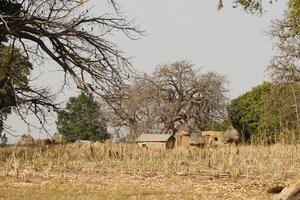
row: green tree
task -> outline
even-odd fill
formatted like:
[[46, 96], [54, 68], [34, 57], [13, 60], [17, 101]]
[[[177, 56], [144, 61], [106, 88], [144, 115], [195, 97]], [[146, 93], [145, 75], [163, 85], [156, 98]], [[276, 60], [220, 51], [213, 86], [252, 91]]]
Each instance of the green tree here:
[[231, 104], [228, 108], [228, 114], [233, 126], [241, 132], [243, 137], [245, 141], [249, 141], [251, 137], [251, 134], [255, 132], [258, 126], [259, 121], [261, 116], [263, 112], [264, 105], [264, 95], [268, 94], [270, 89], [270, 83], [263, 83], [263, 84], [253, 88], [250, 92], [248, 92], [241, 96], [233, 100], [232, 100]]
[[[234, 8], [238, 7], [242, 7], [247, 12], [249, 12], [253, 14], [258, 13], [262, 13], [264, 10], [264, 3], [268, 3], [271, 4], [278, 1], [279, 0], [270, 0], [266, 1], [258, 0], [233, 0], [233, 6]], [[218, 9], [224, 8], [223, 7], [223, 0], [219, 0], [219, 4]], [[294, 0], [296, 1], [298, 0]]]
[[[10, 46], [0, 45], [0, 58], [1, 56], [0, 63], [0, 133], [3, 129], [3, 122], [6, 118], [11, 112], [12, 107], [16, 106], [18, 102], [18, 98], [16, 97], [19, 88], [28, 89], [28, 77], [30, 73], [32, 66], [28, 59], [21, 54], [20, 49], [14, 48]], [[14, 85], [18, 88], [13, 89], [12, 85]]]
[[65, 109], [58, 112], [58, 117], [57, 126], [59, 133], [64, 136], [67, 142], [73, 142], [80, 139], [83, 140], [90, 140], [94, 141], [107, 139], [110, 136], [107, 132], [105, 120], [99, 111], [100, 109], [97, 103], [92, 96], [82, 93], [77, 97], [71, 97], [68, 102]]
[[253, 88], [252, 90], [233, 100], [228, 108], [228, 112], [229, 118], [233, 126], [241, 132], [244, 139], [247, 143], [251, 141], [273, 143], [277, 140], [279, 133], [286, 129], [291, 130], [298, 128], [297, 115], [298, 102], [296, 97], [300, 95], [300, 86], [293, 84], [283, 84], [279, 86], [265, 81], [264, 83]]

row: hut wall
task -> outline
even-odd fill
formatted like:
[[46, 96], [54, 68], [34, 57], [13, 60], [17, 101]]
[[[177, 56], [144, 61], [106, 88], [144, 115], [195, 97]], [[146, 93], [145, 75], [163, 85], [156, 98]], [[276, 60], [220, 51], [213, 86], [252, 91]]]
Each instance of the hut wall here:
[[175, 146], [175, 139], [176, 138], [172, 137], [167, 141], [166, 145], [166, 149], [173, 149]]
[[166, 143], [164, 142], [138, 142], [138, 145], [142, 148], [158, 149], [166, 149]]
[[175, 146], [177, 146], [175, 147], [181, 146], [181, 137], [183, 136], [176, 136]]
[[222, 146], [223, 144], [223, 143], [222, 139], [224, 134], [223, 132], [211, 131], [204, 131], [203, 133], [202, 131], [202, 136], [204, 140], [205, 145], [208, 146]]
[[180, 146], [182, 146], [186, 147], [190, 146], [190, 136], [188, 135], [184, 135], [182, 136], [181, 137], [181, 142]]

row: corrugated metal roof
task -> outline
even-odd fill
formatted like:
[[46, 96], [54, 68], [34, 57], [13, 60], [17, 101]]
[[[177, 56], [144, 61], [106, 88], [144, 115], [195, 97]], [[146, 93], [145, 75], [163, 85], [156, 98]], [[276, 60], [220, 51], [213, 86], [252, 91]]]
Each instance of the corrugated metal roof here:
[[169, 140], [173, 135], [171, 134], [141, 134], [136, 140], [136, 142], [165, 142]]

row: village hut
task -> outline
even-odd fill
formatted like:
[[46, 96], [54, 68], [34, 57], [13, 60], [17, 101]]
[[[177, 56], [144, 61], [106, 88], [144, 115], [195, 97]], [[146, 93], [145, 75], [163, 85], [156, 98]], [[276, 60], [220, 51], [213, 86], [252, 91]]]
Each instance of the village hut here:
[[175, 138], [176, 136], [176, 147], [182, 146], [180, 147], [186, 147], [190, 146], [190, 137], [191, 133], [184, 131], [179, 131], [181, 132], [177, 132]]
[[176, 137], [176, 147], [186, 147], [190, 146], [190, 142], [191, 130], [187, 125], [188, 124], [183, 124], [179, 126], [178, 131], [176, 134], [175, 139]]
[[20, 139], [17, 144], [19, 146], [31, 146], [35, 145], [35, 142], [33, 138], [30, 134], [29, 132], [28, 134], [26, 134], [22, 135]]
[[202, 135], [202, 133], [200, 132], [192, 132], [190, 135], [189, 145], [192, 146], [199, 147], [203, 147], [204, 145], [204, 141]]
[[136, 140], [136, 142], [139, 146], [143, 148], [162, 149], [170, 149], [174, 148], [175, 144], [175, 137], [171, 134], [141, 134]]
[[213, 131], [202, 131], [202, 137], [204, 145], [209, 146], [219, 146], [223, 145], [223, 141], [222, 140], [224, 133], [225, 132]]
[[85, 145], [92, 145], [94, 142], [90, 140], [76, 140], [78, 141], [74, 142], [74, 144]]
[[55, 133], [52, 137], [52, 143], [55, 144], [60, 144], [64, 143], [64, 140], [62, 135], [58, 133]]
[[35, 145], [40, 146], [48, 146], [52, 144], [52, 141], [49, 139], [38, 139], [35, 141]]
[[228, 144], [232, 143], [237, 144], [240, 142], [240, 135], [238, 131], [233, 127], [232, 126], [228, 128], [224, 134], [223, 139], [223, 141], [225, 144], [230, 143]]

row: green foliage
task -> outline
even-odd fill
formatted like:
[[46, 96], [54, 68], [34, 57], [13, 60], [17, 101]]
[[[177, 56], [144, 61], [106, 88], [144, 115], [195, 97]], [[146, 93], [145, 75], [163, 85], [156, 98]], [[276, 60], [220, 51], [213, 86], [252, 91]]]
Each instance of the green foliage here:
[[0, 63], [0, 80], [7, 76], [14, 79], [14, 84], [20, 86], [24, 87], [28, 85], [28, 76], [30, 73], [31, 68], [32, 70], [32, 65], [26, 57], [21, 54], [20, 49], [14, 48], [14, 49], [10, 46], [1, 45], [0, 48], [0, 58], [1, 56]]
[[107, 139], [110, 136], [107, 132], [105, 120], [101, 115], [99, 111], [100, 109], [97, 103], [92, 96], [88, 96], [82, 93], [77, 97], [71, 97], [68, 102], [65, 109], [58, 112], [58, 117], [57, 126], [59, 133], [63, 135], [67, 142], [73, 142], [77, 140], [90, 140], [94, 141]]
[[3, 147], [7, 145], [8, 138], [7, 138], [6, 134], [3, 134], [3, 136], [0, 132], [0, 147]]
[[292, 130], [298, 128], [296, 110], [290, 108], [297, 107], [297, 99], [296, 97], [300, 95], [300, 86], [287, 84], [280, 87], [270, 83], [264, 82], [264, 83], [255, 87], [249, 92], [233, 100], [228, 108], [228, 114], [233, 126], [241, 132], [244, 140], [247, 142], [253, 141], [254, 142], [262, 142], [273, 143], [277, 141], [280, 133], [284, 130]]
[[293, 37], [300, 33], [300, 29], [299, 25], [300, 19], [300, 1], [298, 0], [289, 0], [288, 5], [288, 9], [286, 19], [289, 24], [288, 33], [289, 31], [289, 37]]
[[225, 118], [223, 121], [219, 122], [215, 122], [212, 129], [214, 131], [221, 131], [225, 132], [232, 124], [229, 118], [230, 117]]
[[0, 55], [1, 59], [0, 60], [0, 133], [3, 129], [3, 120], [5, 120], [7, 116], [11, 111], [11, 107], [16, 105], [15, 93], [14, 93], [12, 85], [14, 85], [20, 88], [24, 88], [28, 87], [28, 77], [30, 73], [32, 66], [28, 59], [21, 54], [20, 50], [16, 48], [12, 48], [11, 46], [0, 45]]
[[259, 120], [259, 118], [262, 114], [263, 102], [264, 97], [262, 96], [267, 94], [269, 89], [270, 88], [268, 83], [264, 83], [264, 84], [256, 87], [251, 90], [253, 91], [248, 92], [241, 96], [233, 100], [232, 100], [231, 104], [228, 109], [228, 114], [233, 126], [241, 132], [243, 136], [246, 141], [249, 141], [251, 133], [255, 132], [257, 128]]
[[[247, 11], [253, 13], [258, 13], [256, 12], [262, 13], [263, 11], [263, 2], [260, 0], [235, 0], [234, 3], [234, 7], [241, 6]], [[273, 3], [277, 1], [278, 0], [268, 0], [268, 3], [272, 4]]]

